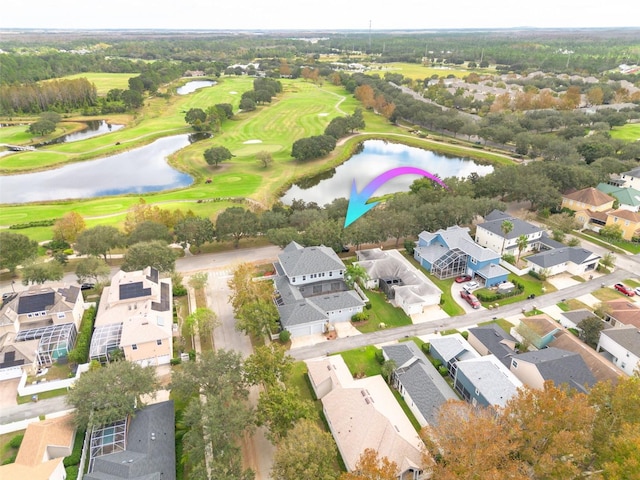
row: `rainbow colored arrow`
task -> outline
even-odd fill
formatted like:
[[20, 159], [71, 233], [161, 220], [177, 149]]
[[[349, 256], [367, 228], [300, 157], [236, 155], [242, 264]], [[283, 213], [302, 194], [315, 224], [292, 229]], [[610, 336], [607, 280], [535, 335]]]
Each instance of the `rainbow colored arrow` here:
[[375, 178], [358, 194], [355, 178], [353, 184], [344, 225], [344, 229], [379, 203], [378, 201], [367, 203], [369, 199], [375, 192], [378, 188], [388, 181], [398, 176], [410, 174], [424, 176], [436, 182], [445, 188], [447, 188], [440, 178], [424, 170], [413, 167], [399, 167], [387, 171]]

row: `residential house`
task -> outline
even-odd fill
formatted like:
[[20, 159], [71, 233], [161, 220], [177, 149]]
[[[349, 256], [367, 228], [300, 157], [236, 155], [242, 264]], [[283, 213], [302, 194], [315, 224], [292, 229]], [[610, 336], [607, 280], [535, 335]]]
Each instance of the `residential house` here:
[[622, 234], [622, 238], [626, 240], [631, 240], [632, 238], [640, 236], [640, 213], [633, 212], [625, 209], [618, 209], [607, 212], [606, 226], [609, 227], [616, 226], [620, 227]]
[[517, 341], [513, 336], [506, 332], [496, 324], [492, 324], [469, 328], [468, 341], [469, 345], [482, 356], [492, 354], [502, 362], [506, 367], [510, 367], [511, 363], [511, 357], [516, 354], [516, 345]]
[[590, 187], [562, 195], [562, 202], [561, 207], [569, 209], [575, 212], [586, 210], [589, 210], [595, 212], [605, 212], [612, 209], [616, 199], [600, 190], [599, 188]]
[[466, 400], [475, 405], [490, 407], [494, 406], [503, 407], [516, 394], [522, 383], [495, 355], [487, 355], [481, 357], [464, 360], [457, 362], [457, 367], [454, 379], [454, 387], [462, 396]]
[[67, 477], [63, 462], [64, 458], [71, 455], [75, 439], [76, 429], [70, 415], [30, 423], [27, 427], [21, 444], [14, 462], [0, 466], [0, 478], [5, 479], [52, 480], [63, 480]]
[[628, 375], [631, 376], [640, 369], [640, 329], [634, 326], [614, 328], [601, 331], [600, 338], [597, 346], [597, 350]]
[[636, 167], [629, 171], [623, 172], [616, 176], [612, 176], [612, 183], [616, 183], [615, 184], [625, 188], [632, 188], [640, 190], [640, 167]]
[[16, 342], [15, 338], [17, 334], [12, 332], [6, 332], [0, 339], [0, 381], [21, 377], [23, 370], [29, 375], [35, 375], [38, 369], [38, 355], [39, 339], [33, 339], [28, 341]]
[[547, 347], [553, 347], [579, 354], [582, 358], [597, 381], [616, 383], [623, 372], [612, 363], [600, 355], [561, 325], [546, 314], [522, 318], [520, 324], [516, 330], [517, 335], [527, 339], [535, 346], [540, 345], [540, 349]]
[[395, 362], [396, 368], [392, 375], [392, 384], [399, 392], [421, 426], [430, 425], [437, 425], [438, 413], [439, 408], [449, 399], [457, 400], [458, 397], [416, 344], [412, 341], [383, 346], [382, 349], [385, 360]]
[[91, 437], [91, 451], [89, 472], [82, 477], [86, 480], [112, 480], [127, 479], [150, 480], [176, 480], [175, 425], [175, 418], [173, 400], [145, 406], [126, 421], [126, 428], [114, 430], [115, 427], [109, 426], [94, 430]]
[[525, 352], [512, 357], [510, 369], [523, 383], [533, 388], [543, 389], [545, 381], [551, 380], [558, 387], [565, 386], [586, 393], [596, 383], [596, 379], [580, 355], [576, 353], [553, 347], [548, 347], [540, 350]]
[[344, 280], [345, 265], [331, 248], [323, 246], [304, 247], [292, 241], [279, 256], [279, 260], [274, 265], [277, 275], [274, 280], [276, 292], [275, 302], [279, 312], [281, 327], [290, 332], [292, 337], [322, 333], [331, 329], [334, 323], [349, 321], [354, 314], [362, 312], [365, 302], [354, 290], [349, 290]]
[[55, 287], [37, 285], [18, 293], [3, 304], [0, 313], [0, 335], [3, 339], [0, 354], [5, 362], [10, 363], [24, 361], [23, 365], [30, 370], [31, 354], [26, 353], [27, 345], [11, 345], [23, 342], [31, 342], [27, 348], [31, 348], [37, 343], [35, 350], [38, 367], [50, 366], [59, 358], [64, 357], [74, 347], [84, 310], [84, 301], [79, 287], [66, 285]]
[[[588, 318], [597, 317], [593, 312], [587, 309], [579, 309], [560, 313], [558, 320], [562, 326], [568, 329], [569, 328], [580, 330], [578, 326], [579, 323]], [[603, 322], [604, 328], [610, 328], [610, 325]]]
[[640, 329], [640, 306], [624, 297], [619, 299], [611, 300], [604, 302], [603, 316], [604, 316], [603, 320], [614, 327], [629, 326], [634, 326]]
[[582, 247], [571, 247], [565, 246], [565, 247], [541, 251], [538, 253], [528, 256], [524, 259], [531, 271], [548, 276], [556, 275], [560, 273], [567, 272], [573, 275], [580, 275], [595, 270], [601, 257], [587, 249]]
[[459, 334], [452, 334], [430, 339], [430, 348], [429, 353], [436, 361], [440, 361], [447, 369], [453, 379], [455, 376], [456, 365], [458, 361], [481, 357], [468, 342]]
[[618, 201], [620, 209], [625, 209], [634, 212], [638, 212], [640, 209], [640, 190], [631, 187], [625, 188], [605, 183], [599, 183], [596, 188], [600, 191], [613, 197]]
[[441, 229], [433, 233], [424, 231], [419, 234], [417, 245], [414, 251], [414, 257], [425, 269], [438, 278], [445, 279], [467, 274], [482, 282], [488, 287], [507, 281], [508, 271], [499, 265], [500, 255], [491, 249], [477, 245], [469, 235], [469, 229], [457, 226], [451, 226], [445, 230]]
[[409, 316], [422, 313], [430, 307], [439, 305], [442, 292], [427, 276], [414, 266], [396, 249], [383, 251], [380, 247], [375, 249], [361, 250], [356, 252], [358, 260], [357, 264], [364, 268], [369, 277], [367, 288], [380, 288], [394, 305], [400, 307]]
[[395, 398], [389, 387], [380, 375], [358, 379], [353, 378], [340, 355], [306, 361], [310, 383], [322, 403], [324, 414], [341, 456], [348, 472], [354, 471], [359, 458], [367, 448], [375, 449], [380, 457], [386, 457], [397, 464], [399, 471], [398, 479], [404, 480], [421, 478], [422, 450], [424, 445], [411, 423]]
[[[506, 253], [518, 256], [518, 247], [517, 245], [519, 237], [523, 235], [527, 238], [527, 245], [521, 252], [527, 252], [538, 248], [544, 229], [536, 226], [498, 210], [494, 210], [485, 217], [485, 222], [477, 225], [475, 239], [478, 244], [488, 248], [502, 256]], [[506, 233], [502, 229], [504, 221], [509, 221], [514, 226], [510, 232]]]
[[90, 359], [106, 363], [116, 350], [120, 350], [126, 359], [144, 366], [168, 364], [173, 354], [173, 306], [171, 278], [160, 278], [158, 270], [148, 267], [143, 270], [128, 272], [120, 271], [113, 276], [110, 286], [103, 289], [90, 348]]

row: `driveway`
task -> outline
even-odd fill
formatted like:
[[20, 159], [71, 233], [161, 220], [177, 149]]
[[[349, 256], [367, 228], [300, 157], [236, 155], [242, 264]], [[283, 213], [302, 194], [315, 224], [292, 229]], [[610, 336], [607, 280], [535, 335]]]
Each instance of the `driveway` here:
[[20, 379], [19, 377], [15, 379], [0, 381], [0, 408], [3, 409], [6, 407], [14, 406], [17, 405], [17, 389]]
[[464, 309], [465, 313], [468, 313], [481, 310], [486, 310], [485, 307], [480, 307], [479, 309], [475, 309], [467, 302], [460, 295], [460, 293], [463, 289], [464, 283], [456, 283], [454, 282], [451, 287], [451, 294], [454, 300]]

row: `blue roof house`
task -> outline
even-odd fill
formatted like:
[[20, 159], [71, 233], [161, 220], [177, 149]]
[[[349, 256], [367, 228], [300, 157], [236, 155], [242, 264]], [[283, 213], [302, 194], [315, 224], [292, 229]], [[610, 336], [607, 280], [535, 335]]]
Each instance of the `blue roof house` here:
[[508, 271], [499, 265], [500, 255], [491, 249], [483, 247], [474, 242], [469, 233], [469, 229], [457, 226], [450, 226], [445, 230], [441, 229], [433, 233], [425, 231], [419, 234], [417, 245], [414, 251], [414, 258], [428, 271], [440, 279], [445, 279], [467, 274], [483, 282], [485, 286], [490, 287], [507, 281]]

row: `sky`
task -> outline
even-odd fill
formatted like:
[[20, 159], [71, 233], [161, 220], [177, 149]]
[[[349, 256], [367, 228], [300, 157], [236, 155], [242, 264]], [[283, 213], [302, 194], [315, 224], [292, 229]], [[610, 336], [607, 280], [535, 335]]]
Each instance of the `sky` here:
[[99, 2], [71, 0], [31, 0], [25, 3], [15, 0], [4, 0], [0, 9], [0, 28], [103, 29], [197, 29], [220, 30], [341, 30], [345, 29], [368, 30], [371, 21], [371, 30], [539, 27], [544, 28], [579, 28], [640, 26], [636, 0], [537, 0], [533, 1], [513, 0], [419, 0], [390, 1], [374, 0], [181, 0], [108, 0]]

